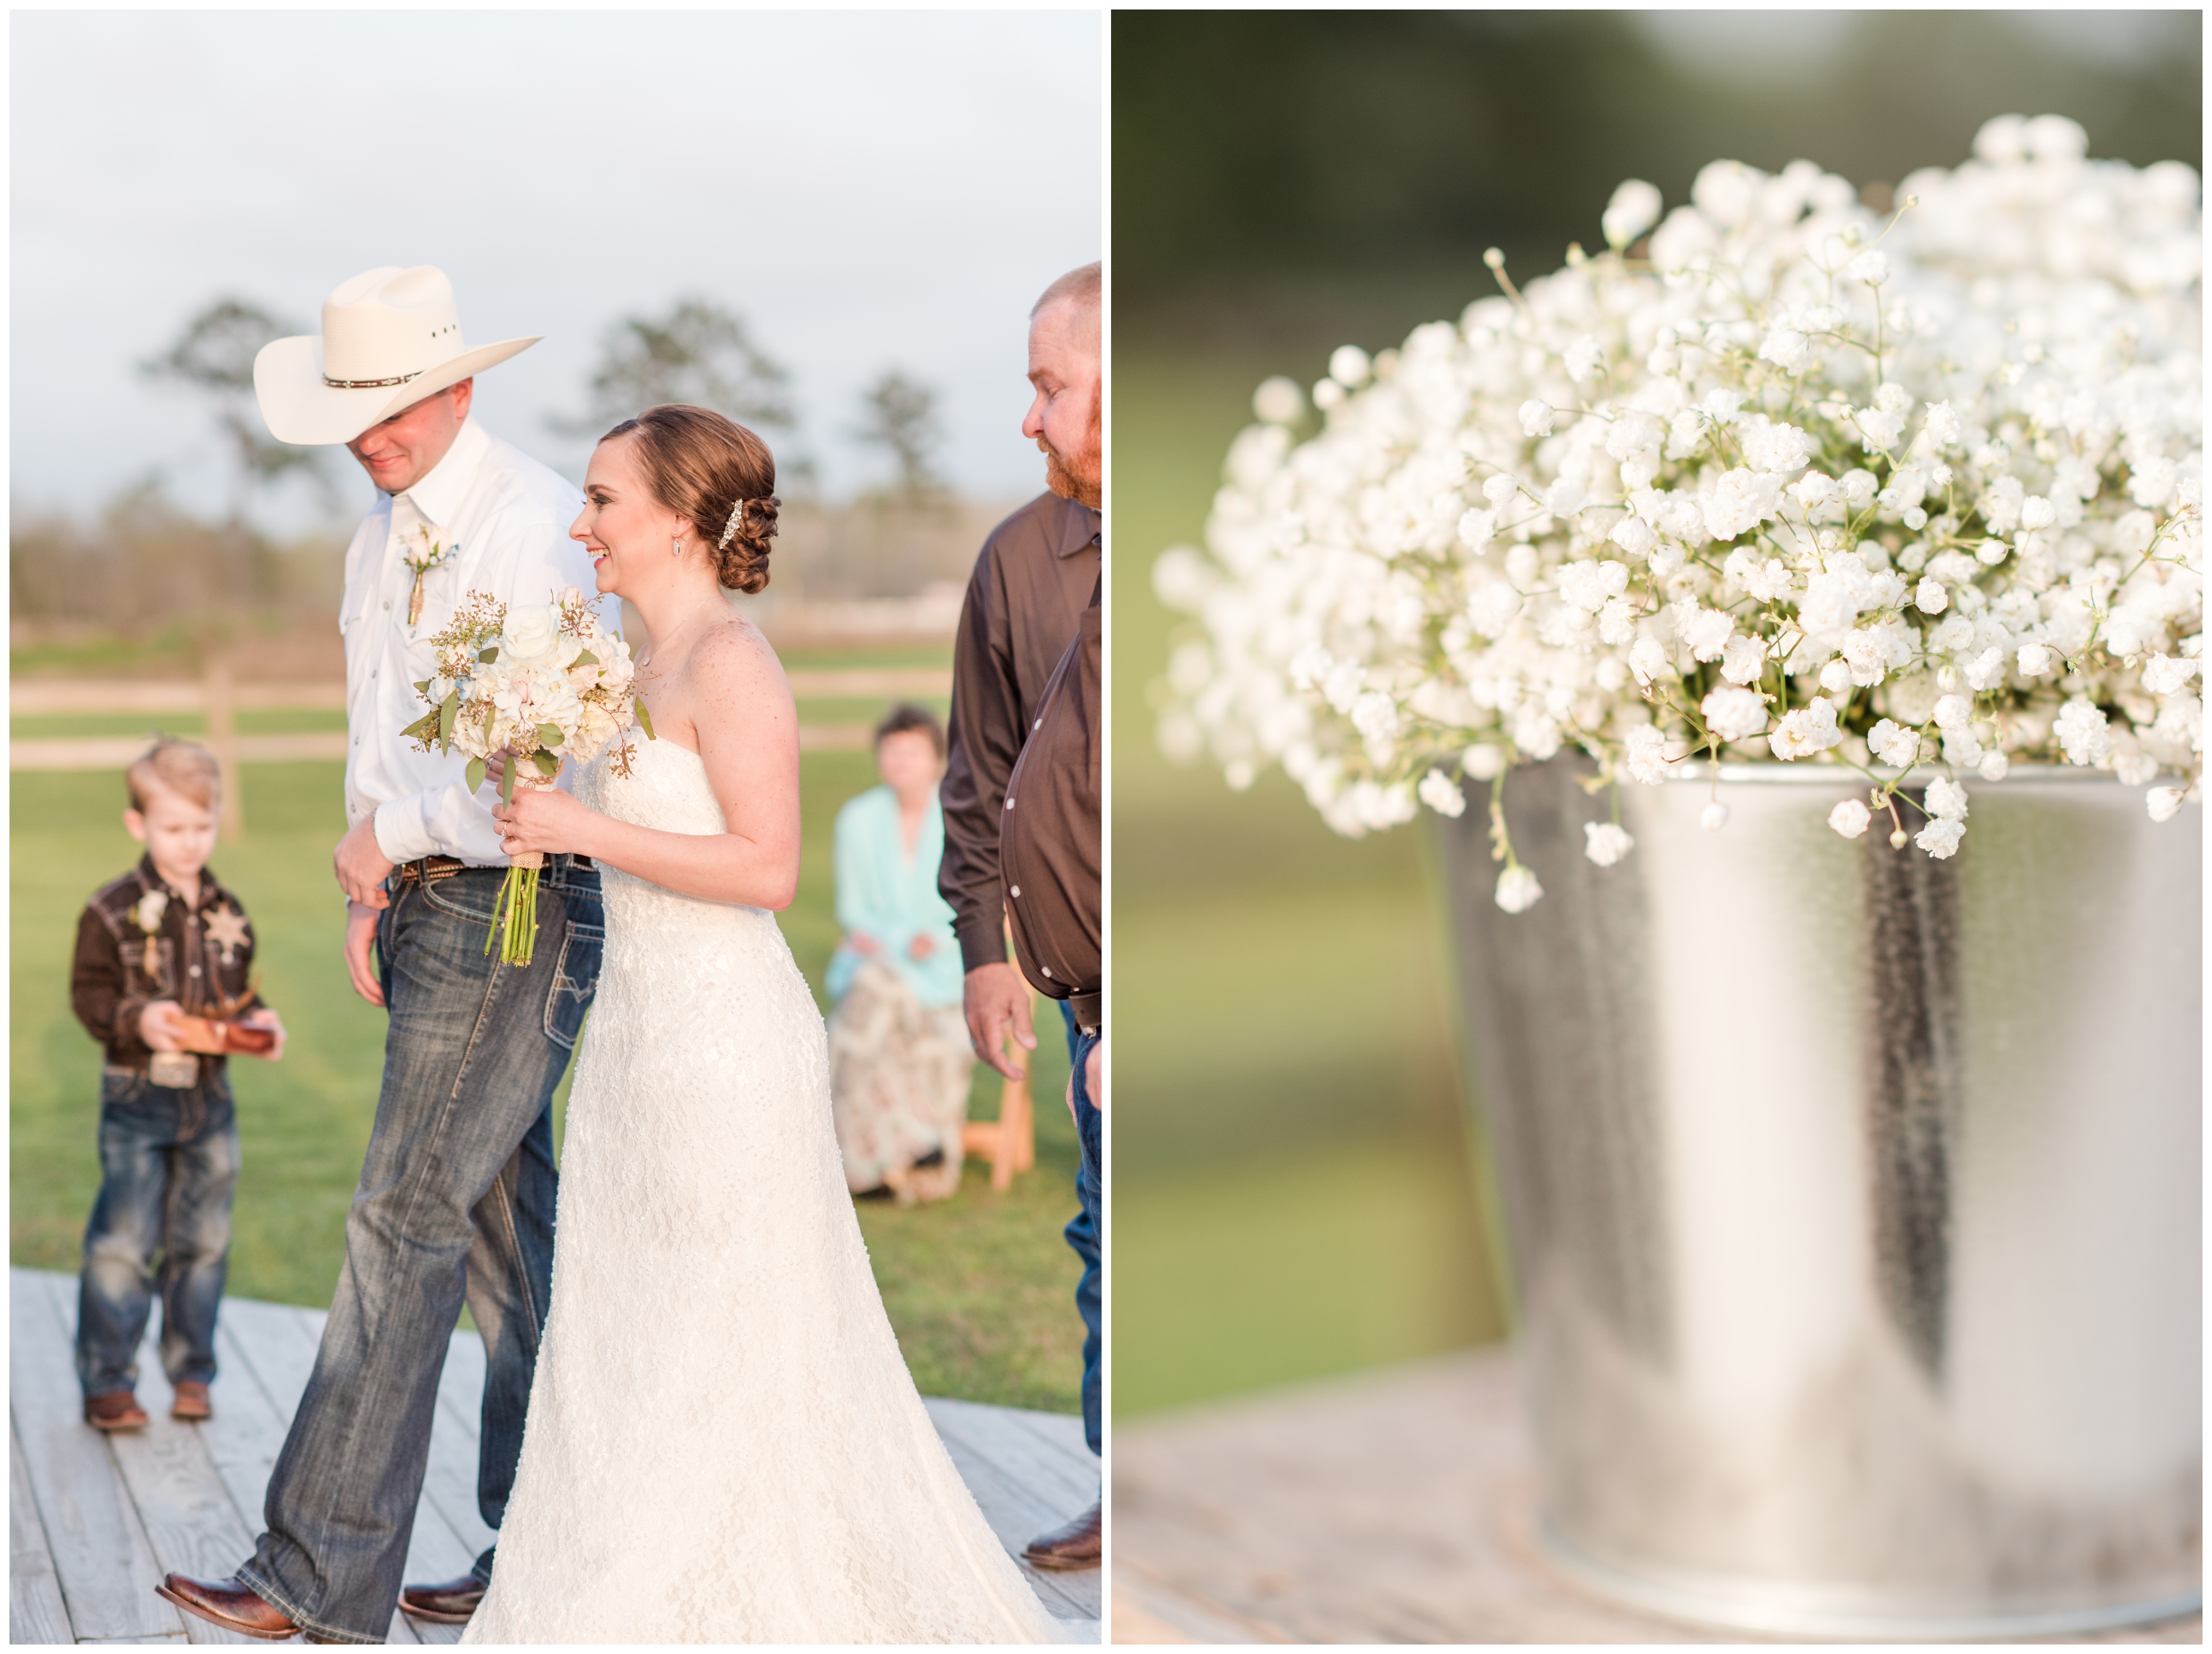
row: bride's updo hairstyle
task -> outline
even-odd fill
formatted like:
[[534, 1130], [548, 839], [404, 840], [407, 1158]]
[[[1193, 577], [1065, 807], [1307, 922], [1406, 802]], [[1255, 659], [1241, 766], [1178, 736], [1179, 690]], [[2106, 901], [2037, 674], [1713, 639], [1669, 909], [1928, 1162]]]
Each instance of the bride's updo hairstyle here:
[[769, 542], [777, 532], [780, 502], [774, 496], [775, 463], [769, 447], [755, 433], [719, 413], [696, 406], [664, 404], [616, 425], [601, 441], [633, 435], [647, 487], [661, 507], [691, 521], [694, 534], [705, 544], [723, 586], [749, 594], [763, 591], [769, 582]]

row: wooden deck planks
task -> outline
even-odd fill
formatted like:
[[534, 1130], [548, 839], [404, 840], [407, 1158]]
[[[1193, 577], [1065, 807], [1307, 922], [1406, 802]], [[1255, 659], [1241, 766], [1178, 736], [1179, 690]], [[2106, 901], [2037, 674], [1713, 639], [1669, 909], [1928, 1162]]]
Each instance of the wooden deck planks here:
[[1087, 1509], [1099, 1496], [1099, 1460], [1088, 1450], [1079, 1418], [932, 1396], [924, 1401], [941, 1433], [951, 1432], [975, 1442], [994, 1462], [1012, 1475], [1021, 1494], [1042, 1502], [1054, 1517], [1048, 1525], [1057, 1526]]
[[[168, 1418], [173, 1395], [154, 1342], [159, 1317], [157, 1310], [138, 1353], [137, 1399], [154, 1421], [144, 1430], [115, 1432], [106, 1443], [143, 1526], [158, 1569], [204, 1578], [223, 1578], [252, 1552], [253, 1539], [215, 1466], [204, 1431]], [[240, 1644], [254, 1640], [191, 1616], [180, 1616], [188, 1642]], [[58, 1321], [66, 1327], [74, 1317], [74, 1284], [68, 1277], [46, 1276], [44, 1284]]]
[[[1060, 1526], [1085, 1510], [1097, 1495], [1097, 1483], [1082, 1478], [1079, 1462], [1091, 1460], [1083, 1442], [1081, 1421], [940, 1398], [925, 1398], [925, 1405], [956, 1466], [996, 1534], [1050, 1609], [1063, 1618], [1100, 1619], [1100, 1576], [1097, 1571], [1058, 1572], [1038, 1571], [1020, 1558], [1023, 1548], [1037, 1535]], [[1031, 1418], [1073, 1426], [1073, 1459], [1064, 1440], [1055, 1455], [1023, 1422]]]
[[[11, 1548], [15, 1557], [10, 1641], [243, 1641], [173, 1609], [151, 1592], [163, 1571], [222, 1575], [246, 1558], [260, 1525], [262, 1492], [313, 1364], [325, 1312], [241, 1299], [226, 1300], [217, 1337], [222, 1371], [212, 1389], [216, 1419], [208, 1426], [178, 1425], [166, 1417], [170, 1396], [150, 1342], [141, 1353], [140, 1400], [155, 1420], [146, 1431], [105, 1439], [83, 1427], [73, 1368], [74, 1277], [11, 1269], [11, 1409], [23, 1453], [11, 1462]], [[1028, 1539], [1081, 1511], [1097, 1495], [1097, 1462], [1084, 1447], [1079, 1420], [927, 1397], [933, 1420], [1000, 1538], [1016, 1556]], [[477, 1432], [485, 1358], [477, 1334], [456, 1333], [441, 1378], [425, 1487], [410, 1549], [407, 1578], [444, 1579], [462, 1574], [492, 1536], [476, 1511]], [[1044, 1604], [1062, 1619], [1097, 1622], [1099, 1574], [1042, 1574], [1024, 1568]], [[394, 1613], [392, 1642], [453, 1643], [461, 1628], [418, 1624]]]
[[9, 1641], [14, 1644], [43, 1644], [70, 1641], [69, 1624], [53, 1564], [24, 1466], [21, 1445], [11, 1424], [9, 1433], [10, 1462], [10, 1554], [11, 1574]]
[[73, 1323], [59, 1319], [50, 1276], [10, 1271], [9, 1412], [23, 1450], [26, 1481], [42, 1524], [70, 1627], [78, 1639], [118, 1640], [183, 1636], [181, 1615], [153, 1593], [162, 1572], [104, 1438], [82, 1424], [81, 1396], [74, 1369]]

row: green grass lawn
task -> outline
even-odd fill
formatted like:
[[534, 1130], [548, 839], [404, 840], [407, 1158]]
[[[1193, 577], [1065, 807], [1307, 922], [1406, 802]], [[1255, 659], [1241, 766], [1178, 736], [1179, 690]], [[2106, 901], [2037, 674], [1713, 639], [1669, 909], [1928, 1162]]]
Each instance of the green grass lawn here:
[[[385, 1019], [352, 994], [339, 953], [343, 909], [330, 873], [330, 850], [343, 827], [337, 763], [246, 765], [247, 834], [219, 851], [212, 867], [243, 898], [256, 921], [265, 993], [284, 1014], [292, 1038], [283, 1062], [233, 1061], [245, 1163], [236, 1201], [230, 1290], [244, 1297], [326, 1304], [343, 1257], [343, 1224], [374, 1112]], [[1047, 1039], [1036, 1067], [1037, 1166], [1001, 1196], [972, 1163], [960, 1194], [943, 1204], [902, 1211], [886, 1203], [859, 1202], [860, 1219], [888, 1309], [919, 1385], [927, 1393], [1072, 1413], [1078, 1408], [1082, 1329], [1071, 1302], [1078, 1267], [1058, 1232], [1074, 1211], [1075, 1134], [1058, 1100], [1067, 1071], [1064, 1048]], [[109, 774], [18, 772], [12, 779], [10, 1260], [20, 1265], [73, 1270], [98, 1178], [96, 1145], [98, 1052], [67, 1007], [67, 970], [77, 914], [89, 891], [135, 861], [139, 852], [120, 826], [121, 777]], [[830, 830], [837, 806], [875, 781], [868, 754], [823, 752], [802, 760], [805, 853], [798, 900], [780, 919], [799, 964], [816, 988], [836, 940]], [[970, 1117], [994, 1117], [999, 1081], [994, 1074], [976, 1085]]]
[[1422, 832], [1407, 828], [1355, 842], [1334, 836], [1279, 772], [1237, 795], [1211, 769], [1170, 767], [1154, 746], [1152, 690], [1179, 623], [1151, 594], [1150, 564], [1162, 548], [1198, 540], [1227, 442], [1249, 419], [1251, 387], [1270, 371], [1316, 372], [1318, 362], [1137, 353], [1123, 347], [1115, 356], [1113, 668], [1113, 1396], [1115, 1416], [1413, 1357], [1498, 1336], [1506, 1324], [1479, 1149], [1461, 1113], [1446, 940]]

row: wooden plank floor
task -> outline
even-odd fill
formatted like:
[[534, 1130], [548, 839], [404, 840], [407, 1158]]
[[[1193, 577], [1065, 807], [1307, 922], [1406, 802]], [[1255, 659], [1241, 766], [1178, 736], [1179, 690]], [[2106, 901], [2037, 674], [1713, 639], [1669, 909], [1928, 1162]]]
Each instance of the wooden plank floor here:
[[[214, 1420], [194, 1426], [169, 1420], [170, 1395], [150, 1338], [141, 1352], [138, 1397], [153, 1420], [145, 1430], [104, 1436], [82, 1423], [73, 1359], [76, 1278], [46, 1271], [9, 1270], [11, 1644], [246, 1642], [171, 1608], [152, 1588], [167, 1571], [222, 1577], [249, 1555], [260, 1525], [263, 1491], [315, 1358], [325, 1312], [242, 1299], [226, 1299], [219, 1323]], [[955, 1462], [1009, 1553], [1086, 1507], [1097, 1495], [1097, 1469], [1077, 1418], [932, 1398], [926, 1404]], [[475, 1507], [477, 1419], [483, 1375], [483, 1344], [473, 1333], [456, 1333], [442, 1376], [426, 1481], [410, 1543], [407, 1578], [446, 1579], [462, 1574], [492, 1538]], [[1042, 1574], [1024, 1568], [1042, 1602], [1058, 1617], [1097, 1626], [1100, 1616], [1099, 1573]], [[388, 1639], [395, 1643], [457, 1642], [460, 1628], [416, 1624], [395, 1612]]]
[[[1116, 1643], [1417, 1643], [1685, 1644], [1774, 1640], [1685, 1627], [1586, 1596], [1543, 1560], [1534, 1535], [1534, 1464], [1522, 1426], [1516, 1365], [1508, 1352], [1470, 1353], [1119, 1426], [1114, 1434], [1113, 1638]], [[2202, 1642], [2201, 1615], [2068, 1642]]]

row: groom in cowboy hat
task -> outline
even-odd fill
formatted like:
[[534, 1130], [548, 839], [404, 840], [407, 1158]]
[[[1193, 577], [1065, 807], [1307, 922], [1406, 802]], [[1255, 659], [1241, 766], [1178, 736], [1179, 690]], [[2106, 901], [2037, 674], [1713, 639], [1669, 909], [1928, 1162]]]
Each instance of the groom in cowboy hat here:
[[491, 1549], [459, 1581], [402, 1589], [401, 1578], [425, 1470], [440, 1373], [464, 1301], [486, 1343], [477, 1493], [483, 1522], [496, 1529], [511, 1490], [550, 1289], [556, 1181], [550, 1104], [596, 985], [604, 935], [598, 873], [582, 858], [550, 857], [539, 891], [540, 935], [531, 964], [505, 964], [484, 948], [506, 861], [485, 799], [465, 781], [465, 757], [418, 752], [398, 733], [422, 711], [412, 684], [435, 672], [429, 641], [472, 589], [514, 604], [544, 604], [558, 587], [594, 585], [587, 557], [566, 532], [582, 505], [578, 490], [471, 418], [474, 375], [538, 342], [528, 337], [469, 350], [443, 271], [382, 267], [347, 280], [324, 303], [322, 335], [276, 340], [256, 358], [255, 392], [271, 435], [295, 445], [344, 444], [377, 486], [376, 500], [347, 551], [341, 622], [348, 669], [347, 830], [333, 855], [348, 905], [344, 952], [356, 991], [389, 1014], [381, 1093], [361, 1177], [346, 1222], [346, 1258], [315, 1365], [266, 1491], [264, 1534], [233, 1578], [210, 1582], [169, 1574], [160, 1594], [191, 1614], [252, 1638], [384, 1642], [396, 1603], [424, 1620], [465, 1621], [490, 1577]]

